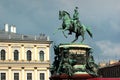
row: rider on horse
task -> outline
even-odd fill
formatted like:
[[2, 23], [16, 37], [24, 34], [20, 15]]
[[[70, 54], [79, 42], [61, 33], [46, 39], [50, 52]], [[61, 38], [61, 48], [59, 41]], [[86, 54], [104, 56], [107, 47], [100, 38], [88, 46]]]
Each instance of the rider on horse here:
[[73, 20], [79, 20], [79, 14], [77, 9], [79, 8], [77, 7], [74, 9]]
[[80, 24], [79, 16], [78, 7], [75, 7], [73, 17], [73, 25], [75, 29], [75, 33], [76, 31], [77, 33], [78, 27], [81, 27], [81, 22]]
[[82, 38], [81, 42], [85, 41], [84, 40], [84, 36], [86, 35], [84, 35], [86, 31], [87, 31], [90, 37], [92, 38], [92, 34], [89, 28], [88, 28], [84, 25], [80, 23], [78, 9], [78, 8], [77, 6], [74, 10], [73, 18], [71, 18], [69, 13], [66, 11], [59, 11], [59, 20], [63, 20], [62, 27], [58, 28], [58, 30], [62, 30], [63, 33], [66, 38], [68, 37], [64, 34], [65, 33], [63, 32], [68, 30], [69, 31], [68, 35], [71, 35], [73, 31], [75, 34], [75, 38], [72, 42], [72, 43], [76, 41], [80, 35]]

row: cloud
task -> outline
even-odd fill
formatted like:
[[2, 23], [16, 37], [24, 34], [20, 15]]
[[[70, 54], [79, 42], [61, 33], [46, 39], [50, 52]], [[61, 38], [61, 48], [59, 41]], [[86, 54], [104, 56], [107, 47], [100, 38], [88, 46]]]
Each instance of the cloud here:
[[120, 54], [120, 43], [115, 43], [108, 40], [104, 40], [102, 41], [97, 41], [96, 44], [101, 50], [103, 52], [101, 54], [104, 56], [110, 57], [114, 57], [118, 56], [119, 58]]

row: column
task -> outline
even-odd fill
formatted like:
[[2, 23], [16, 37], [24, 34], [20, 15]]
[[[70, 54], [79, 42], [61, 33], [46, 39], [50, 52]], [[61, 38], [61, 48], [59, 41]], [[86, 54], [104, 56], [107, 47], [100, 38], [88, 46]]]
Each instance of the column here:
[[34, 47], [34, 60], [37, 61], [38, 60], [37, 55], [37, 49], [35, 44]]
[[21, 75], [21, 80], [25, 80], [25, 74], [24, 67], [20, 67], [22, 68]]
[[47, 61], [51, 60], [49, 59], [50, 57], [50, 53], [49, 46], [46, 47], [46, 51], [47, 53], [46, 54], [47, 58], [46, 56], [46, 61]]
[[8, 74], [9, 80], [12, 80], [12, 76], [11, 67], [8, 67]]
[[12, 56], [11, 49], [11, 44], [8, 44], [8, 60], [12, 60]]
[[24, 56], [25, 57], [24, 49], [24, 45], [21, 45], [21, 60], [25, 60]]
[[37, 71], [37, 67], [34, 67], [34, 80], [39, 80], [38, 77]]
[[47, 67], [46, 75], [45, 76], [46, 80], [49, 80], [50, 75], [49, 70]]

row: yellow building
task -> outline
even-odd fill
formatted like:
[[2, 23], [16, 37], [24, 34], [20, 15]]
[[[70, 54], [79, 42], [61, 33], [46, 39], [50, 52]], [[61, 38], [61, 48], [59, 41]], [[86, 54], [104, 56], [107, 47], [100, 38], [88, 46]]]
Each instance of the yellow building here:
[[0, 80], [49, 80], [49, 76], [50, 76], [49, 72], [50, 62], [50, 49], [51, 41], [49, 41], [48, 36], [44, 35], [45, 34], [40, 34], [40, 36], [35, 36], [25, 35], [17, 34], [16, 31], [16, 27], [12, 26], [11, 26], [9, 30], [9, 28], [8, 24], [5, 24], [5, 30], [0, 30]]

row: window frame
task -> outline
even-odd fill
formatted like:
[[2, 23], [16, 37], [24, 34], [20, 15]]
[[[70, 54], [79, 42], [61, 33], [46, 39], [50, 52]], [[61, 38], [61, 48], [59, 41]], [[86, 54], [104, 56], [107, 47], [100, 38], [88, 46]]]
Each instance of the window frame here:
[[[0, 80], [5, 80], [6, 80], [6, 74], [5, 72], [1, 72], [0, 75]], [[2, 74], [5, 74], [4, 77], [4, 79], [3, 78]]]
[[[32, 80], [33, 77], [31, 72], [30, 72], [26, 73], [26, 80]], [[28, 74], [32, 75], [30, 76], [28, 76]], [[28, 78], [31, 77], [30, 79]]]
[[[13, 55], [14, 53], [14, 60], [17, 61], [19, 60], [19, 51], [18, 50], [14, 50]], [[17, 53], [16, 54], [16, 52], [17, 52]]]
[[44, 56], [45, 58], [45, 52], [42, 50], [40, 50], [39, 55], [39, 59], [40, 61], [44, 61], [45, 60]]
[[0, 54], [0, 60], [6, 60], [6, 51], [3, 49], [1, 49]]
[[[19, 73], [17, 72], [15, 72], [14, 75], [14, 80], [20, 80], [19, 77], [20, 79]], [[15, 78], [15, 74], [18, 74], [17, 78], [18, 77], [17, 79], [15, 79]]]
[[27, 50], [27, 51], [26, 55], [27, 61], [31, 61], [32, 59], [32, 54], [31, 50]]
[[45, 73], [39, 73], [39, 80], [45, 80]]

